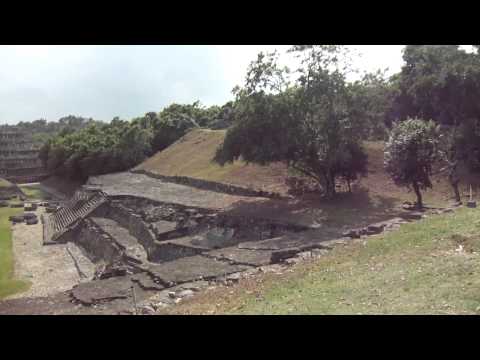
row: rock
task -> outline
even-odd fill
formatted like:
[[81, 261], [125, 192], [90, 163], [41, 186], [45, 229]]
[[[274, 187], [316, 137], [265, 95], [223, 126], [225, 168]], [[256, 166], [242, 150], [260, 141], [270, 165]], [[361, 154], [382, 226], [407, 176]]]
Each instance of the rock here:
[[189, 289], [185, 289], [187, 290], [183, 290], [176, 294], [178, 298], [179, 297], [181, 298], [190, 297], [194, 295], [194, 291], [193, 291]]
[[297, 248], [291, 248], [289, 249], [285, 249], [273, 251], [271, 255], [271, 262], [273, 263], [277, 263], [289, 258], [293, 257], [301, 250]]
[[403, 209], [409, 211], [413, 211], [417, 209], [416, 205], [408, 203], [409, 204], [405, 204], [405, 202], [402, 206]]
[[137, 309], [139, 314], [146, 315], [152, 314], [155, 313], [155, 309], [151, 306], [145, 305], [146, 306], [142, 306]]
[[410, 220], [418, 220], [423, 218], [424, 217], [423, 213], [416, 211], [418, 212], [413, 212], [403, 213], [401, 216], [402, 218]]
[[362, 237], [361, 236], [361, 231], [358, 229], [352, 229], [347, 231], [342, 234], [343, 237], [358, 238]]
[[194, 227], [198, 226], [198, 222], [192, 219], [188, 219], [185, 223], [181, 224], [184, 226], [182, 227], [190, 228], [194, 228]]
[[234, 282], [238, 282], [242, 276], [242, 273], [238, 272], [240, 273], [234, 273], [227, 276], [226, 279]]
[[294, 265], [298, 263], [302, 259], [296, 258], [288, 258], [290, 259], [286, 259], [285, 262], [288, 265]]
[[468, 201], [466, 205], [468, 206], [466, 207], [472, 208], [476, 208], [477, 206], [476, 201]]
[[330, 251], [326, 249], [313, 249], [311, 252], [313, 257], [319, 257], [324, 255], [328, 253]]
[[169, 293], [168, 291], [168, 296], [173, 299], [174, 298], [176, 298], [176, 293], [174, 291], [170, 291]]
[[382, 222], [380, 223], [376, 223], [368, 225], [367, 230], [370, 232], [378, 233], [382, 232], [385, 226], [386, 226], [386, 222]]

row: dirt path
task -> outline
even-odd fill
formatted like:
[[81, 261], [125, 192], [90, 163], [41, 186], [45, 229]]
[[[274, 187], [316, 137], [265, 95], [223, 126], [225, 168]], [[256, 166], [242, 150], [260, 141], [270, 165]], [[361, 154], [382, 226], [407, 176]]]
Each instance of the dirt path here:
[[[32, 284], [29, 290], [25, 292], [13, 295], [10, 298], [34, 297], [45, 296], [70, 289], [81, 281], [85, 281], [80, 276], [71, 255], [68, 253], [66, 244], [43, 246], [42, 241], [42, 225], [40, 221], [36, 225], [17, 224], [13, 225], [12, 230], [13, 249], [15, 261], [15, 277], [19, 279], [30, 281]], [[42, 207], [36, 213], [39, 217], [44, 210]]]

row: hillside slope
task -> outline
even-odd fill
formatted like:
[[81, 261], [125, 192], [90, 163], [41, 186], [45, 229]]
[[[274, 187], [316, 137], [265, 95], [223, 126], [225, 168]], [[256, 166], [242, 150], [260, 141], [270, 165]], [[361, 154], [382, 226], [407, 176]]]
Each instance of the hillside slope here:
[[286, 192], [284, 181], [287, 171], [284, 164], [273, 164], [269, 166], [260, 166], [237, 161], [232, 164], [228, 164], [223, 167], [212, 162], [216, 149], [222, 144], [226, 130], [195, 129], [190, 132], [166, 149], [156, 154], [135, 168], [146, 170], [163, 175], [172, 176], [184, 176], [248, 187], [262, 189], [266, 191]]
[[[222, 167], [212, 162], [216, 149], [222, 144], [226, 131], [220, 130], [194, 129], [190, 132], [166, 149], [156, 154], [135, 168], [146, 170], [163, 175], [172, 176], [184, 176], [254, 188], [286, 193], [288, 189], [285, 183], [285, 178], [288, 173], [286, 166], [279, 163], [263, 166], [248, 164], [238, 160], [232, 164], [228, 164]], [[365, 147], [369, 157], [368, 176], [362, 179], [355, 185], [356, 189], [361, 188], [367, 191], [372, 195], [386, 196], [400, 200], [414, 200], [414, 196], [405, 189], [397, 187], [385, 172], [383, 162], [383, 142], [365, 142]], [[452, 192], [444, 176], [434, 176], [434, 188], [425, 192], [425, 202], [430, 203], [436, 203], [451, 200]], [[468, 184], [473, 181], [469, 176], [468, 183], [461, 184], [461, 190], [465, 195], [468, 191]]]

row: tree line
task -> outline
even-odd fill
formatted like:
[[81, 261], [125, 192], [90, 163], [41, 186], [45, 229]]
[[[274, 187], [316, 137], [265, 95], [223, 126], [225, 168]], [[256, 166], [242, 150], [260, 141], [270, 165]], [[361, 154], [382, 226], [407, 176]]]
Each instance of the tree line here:
[[458, 46], [408, 45], [403, 50], [404, 63], [400, 72], [388, 78], [383, 70], [366, 74], [357, 81], [347, 81], [348, 74], [355, 70], [353, 56], [345, 46], [333, 45], [304, 45], [292, 47], [288, 52], [297, 58], [299, 67], [293, 70], [281, 65], [279, 53], [260, 53], [248, 68], [243, 86], [233, 89], [234, 100], [222, 106], [203, 107], [198, 101], [192, 104], [171, 104], [158, 113], [151, 112], [129, 121], [116, 118], [107, 124], [90, 119], [80, 130], [64, 129], [46, 141], [40, 155], [48, 169], [54, 173], [81, 180], [91, 175], [126, 170], [154, 153], [167, 147], [192, 128], [228, 129], [224, 142], [217, 150], [214, 161], [222, 165], [239, 159], [263, 165], [273, 162], [284, 162], [292, 171], [312, 179], [320, 185], [326, 198], [335, 196], [337, 181], [342, 180], [349, 184], [367, 173], [367, 155], [363, 147], [363, 140], [385, 140], [385, 168], [397, 185], [409, 187], [417, 194], [417, 205], [422, 206], [421, 190], [432, 186], [431, 176], [437, 164], [448, 174], [456, 199], [460, 201], [458, 167], [463, 163], [472, 171], [480, 171], [480, 83], [480, 58], [478, 50], [469, 53]]
[[61, 128], [55, 135], [46, 139], [40, 151], [39, 155], [47, 170], [54, 174], [77, 180], [83, 181], [90, 176], [126, 170], [136, 165], [149, 156], [167, 147], [181, 137], [191, 128], [200, 127], [222, 128], [228, 126], [232, 104], [228, 103], [221, 107], [217, 106], [206, 107], [197, 102], [191, 104], [172, 104], [158, 113], [150, 112], [129, 121], [116, 117], [107, 123], [93, 120], [83, 121], [81, 129], [70, 126]]
[[223, 164], [242, 158], [248, 162], [266, 164], [280, 160], [294, 170], [317, 181], [327, 197], [335, 196], [335, 183], [339, 178], [349, 182], [366, 173], [367, 156], [362, 146], [363, 139], [385, 139], [385, 168], [397, 185], [408, 187], [416, 193], [418, 206], [423, 207], [421, 190], [432, 187], [431, 176], [437, 164], [448, 175], [457, 201], [460, 201], [458, 167], [463, 163], [471, 172], [480, 171], [480, 67], [479, 45], [474, 45], [476, 51], [468, 52], [458, 46], [408, 45], [403, 50], [404, 64], [400, 72], [388, 78], [381, 72], [366, 75], [359, 81], [347, 82], [347, 74], [351, 69], [352, 61], [347, 48], [342, 46], [307, 45], [292, 47], [289, 51], [298, 56], [300, 67], [294, 72], [279, 64], [278, 53], [259, 54], [249, 67], [243, 87], [235, 89], [236, 98], [233, 125], [229, 128], [224, 142], [217, 152], [215, 160]]

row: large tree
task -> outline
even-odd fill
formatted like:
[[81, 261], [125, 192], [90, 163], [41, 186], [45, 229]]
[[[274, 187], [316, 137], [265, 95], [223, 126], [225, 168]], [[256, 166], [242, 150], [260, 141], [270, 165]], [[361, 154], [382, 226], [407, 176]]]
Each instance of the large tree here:
[[311, 46], [294, 46], [290, 51], [298, 57], [300, 66], [293, 79], [288, 69], [278, 65], [279, 54], [275, 52], [270, 54], [260, 53], [248, 70], [244, 87], [235, 89], [234, 124], [228, 131], [223, 145], [218, 149], [215, 160], [222, 164], [241, 158], [246, 161], [264, 165], [273, 162], [280, 161], [285, 163], [290, 167], [320, 183], [327, 197], [332, 197], [335, 193], [335, 180], [340, 176], [352, 179], [366, 171], [366, 158], [360, 143], [362, 123], [352, 115], [351, 93], [345, 78], [348, 65], [348, 55], [345, 48], [340, 46]]
[[406, 121], [395, 123], [391, 131], [389, 139], [386, 144], [384, 153], [386, 170], [397, 185], [413, 189], [417, 198], [417, 206], [422, 209], [423, 205], [421, 190], [432, 187], [431, 178], [432, 168], [437, 158], [437, 145], [438, 143], [434, 123], [430, 121], [428, 122], [418, 119], [407, 119]]

